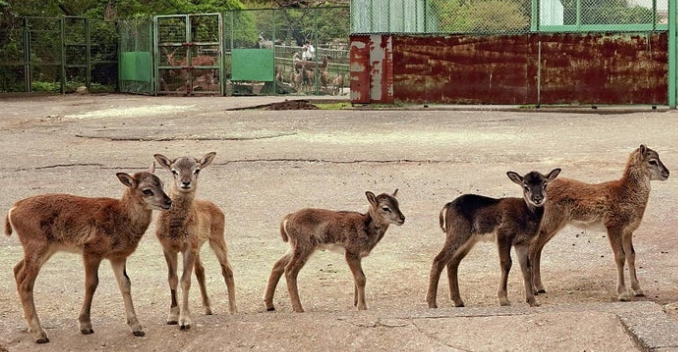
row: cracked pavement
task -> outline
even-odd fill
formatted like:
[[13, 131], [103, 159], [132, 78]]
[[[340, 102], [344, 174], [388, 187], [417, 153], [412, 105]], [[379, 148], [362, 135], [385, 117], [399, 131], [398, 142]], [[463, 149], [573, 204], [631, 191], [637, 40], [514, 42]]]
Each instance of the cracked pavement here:
[[[202, 254], [215, 315], [203, 316], [197, 284], [190, 289], [194, 328], [186, 332], [164, 324], [169, 300], [164, 257], [151, 228], [127, 263], [135, 306], [147, 336], [138, 339], [125, 326], [123, 304], [110, 268], [103, 264], [92, 310], [95, 335], [82, 336], [77, 329], [77, 317], [84, 294], [81, 259], [71, 254], [57, 254], [44, 266], [36, 284], [36, 306], [52, 342], [37, 347], [27, 333], [11, 270], [23, 253], [16, 236], [0, 236], [0, 306], [0, 346], [12, 351], [126, 351], [131, 349], [166, 351], [360, 351], [678, 351], [677, 305], [678, 299], [678, 250], [672, 226], [678, 219], [677, 147], [675, 143], [675, 111], [641, 109], [618, 112], [598, 108], [599, 114], [584, 114], [573, 111], [495, 111], [488, 107], [437, 109], [306, 111], [241, 110], [283, 99], [275, 97], [247, 98], [219, 97], [151, 97], [121, 95], [0, 98], [0, 147], [2, 151], [0, 208], [5, 213], [16, 200], [35, 194], [56, 192], [92, 196], [119, 197], [122, 188], [114, 172], [148, 169], [156, 152], [172, 157], [217, 151], [216, 161], [202, 172], [198, 197], [213, 200], [226, 213], [229, 255], [234, 268], [240, 315], [227, 315], [226, 291], [216, 259], [205, 245]], [[519, 196], [521, 191], [506, 178], [506, 171], [563, 169], [562, 176], [595, 183], [619, 178], [629, 153], [643, 143], [656, 150], [673, 175], [666, 182], [654, 182], [644, 221], [634, 235], [638, 276], [647, 297], [624, 303], [616, 302], [614, 260], [604, 232], [566, 228], [545, 247], [542, 266], [547, 293], [536, 296], [542, 307], [530, 309], [525, 302], [519, 267], [514, 265], [509, 278], [510, 307], [498, 306], [499, 265], [496, 245], [480, 242], [460, 265], [460, 287], [467, 308], [454, 308], [448, 298], [447, 277], [443, 275], [438, 294], [439, 309], [427, 309], [425, 299], [431, 262], [445, 241], [436, 218], [441, 207], [462, 193], [478, 193], [492, 197]], [[279, 283], [274, 302], [278, 312], [264, 312], [262, 297], [271, 266], [289, 247], [279, 239], [278, 220], [286, 213], [306, 207], [359, 211], [367, 209], [364, 191], [391, 192], [397, 188], [406, 224], [391, 229], [364, 262], [368, 311], [354, 312], [352, 278], [343, 257], [329, 252], [317, 252], [299, 274], [300, 297], [308, 313], [292, 314], [284, 280]], [[168, 185], [169, 173], [158, 169], [157, 173]]]

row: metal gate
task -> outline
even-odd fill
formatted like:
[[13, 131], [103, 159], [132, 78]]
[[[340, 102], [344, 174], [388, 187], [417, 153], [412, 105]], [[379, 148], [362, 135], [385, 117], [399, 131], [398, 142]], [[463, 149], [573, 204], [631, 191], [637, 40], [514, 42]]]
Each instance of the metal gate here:
[[155, 47], [154, 56], [155, 78], [155, 91], [159, 94], [183, 94], [187, 95], [202, 94], [224, 94], [223, 55], [223, 27], [221, 14], [192, 14], [182, 15], [154, 16]]

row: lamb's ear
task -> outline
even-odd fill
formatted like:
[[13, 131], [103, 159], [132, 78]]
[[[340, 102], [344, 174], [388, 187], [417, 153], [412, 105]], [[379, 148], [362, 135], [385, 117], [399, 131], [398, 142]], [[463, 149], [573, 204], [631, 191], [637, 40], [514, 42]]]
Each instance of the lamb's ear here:
[[549, 182], [554, 180], [559, 174], [561, 171], [560, 167], [555, 169], [553, 169], [546, 177], [546, 178]]
[[211, 152], [207, 154], [199, 161], [201, 168], [204, 168], [211, 164], [213, 160], [216, 155], [216, 152]]
[[375, 206], [375, 208], [378, 204], [375, 194], [372, 192], [368, 191], [365, 193], [367, 198], [371, 205]]
[[522, 185], [523, 181], [523, 177], [518, 174], [517, 173], [512, 171], [508, 171], [507, 174], [510, 180], [517, 184]]
[[171, 171], [171, 167], [172, 161], [163, 155], [159, 154], [155, 154], [154, 157], [161, 167], [162, 167], [170, 171]]
[[126, 173], [120, 172], [121, 173], [116, 173], [116, 175], [122, 184], [132, 189], [136, 187], [136, 182], [133, 177]]
[[643, 154], [645, 154], [647, 151], [647, 147], [643, 144], [642, 143], [639, 147], [640, 152]]
[[648, 148], [643, 144], [641, 144], [637, 150], [638, 150], [638, 154], [637, 156], [638, 160], [642, 161], [647, 155]]
[[152, 163], [149, 168], [148, 171], [150, 173], [154, 173], [155, 171], [155, 162], [152, 162]]
[[394, 197], [397, 197], [398, 191], [398, 189], [397, 189], [393, 192], [392, 196]]

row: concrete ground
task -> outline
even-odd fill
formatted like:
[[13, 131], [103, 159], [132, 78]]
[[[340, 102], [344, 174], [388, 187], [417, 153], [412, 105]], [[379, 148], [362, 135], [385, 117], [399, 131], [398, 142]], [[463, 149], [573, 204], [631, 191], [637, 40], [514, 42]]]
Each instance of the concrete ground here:
[[[629, 153], [643, 143], [658, 151], [663, 163], [675, 174], [678, 157], [675, 141], [677, 112], [663, 109], [581, 109], [576, 111], [520, 110], [497, 111], [496, 107], [418, 107], [395, 110], [284, 111], [236, 110], [281, 101], [278, 97], [237, 98], [231, 97], [150, 97], [121, 95], [0, 98], [0, 181], [0, 209], [5, 213], [15, 201], [36, 194], [56, 192], [93, 196], [118, 197], [122, 188], [113, 174], [144, 170], [153, 160], [152, 154], [200, 156], [216, 150], [216, 161], [202, 172], [198, 197], [215, 201], [227, 216], [226, 236], [236, 279], [238, 315], [227, 314], [226, 291], [214, 256], [203, 248], [208, 286], [216, 315], [202, 315], [197, 284], [190, 290], [194, 327], [186, 332], [164, 324], [169, 302], [165, 263], [152, 226], [127, 264], [135, 306], [147, 336], [134, 338], [125, 325], [122, 301], [110, 268], [103, 264], [92, 310], [95, 335], [80, 335], [76, 324], [84, 291], [81, 259], [71, 254], [57, 254], [43, 267], [35, 288], [37, 311], [52, 342], [37, 346], [27, 332], [11, 269], [23, 254], [17, 235], [0, 238], [0, 295], [0, 351], [126, 351], [132, 349], [155, 351], [361, 351], [678, 351], [678, 328], [676, 321], [678, 251], [672, 226], [677, 221], [678, 187], [673, 174], [666, 182], [654, 182], [644, 221], [634, 236], [639, 279], [647, 296], [630, 302], [616, 302], [614, 261], [604, 232], [566, 228], [546, 246], [541, 267], [548, 293], [537, 296], [542, 307], [530, 308], [524, 301], [521, 278], [516, 261], [509, 279], [510, 307], [498, 307], [496, 292], [499, 281], [498, 257], [493, 243], [479, 243], [460, 266], [460, 286], [467, 308], [453, 308], [444, 274], [438, 292], [438, 309], [427, 309], [425, 298], [431, 261], [441, 248], [444, 238], [437, 224], [439, 209], [462, 193], [478, 193], [493, 197], [520, 196], [520, 191], [504, 173], [563, 168], [562, 176], [596, 183], [619, 178]], [[363, 264], [367, 280], [367, 311], [354, 311], [352, 277], [341, 255], [320, 251], [306, 264], [299, 277], [300, 293], [306, 313], [292, 314], [284, 280], [278, 286], [275, 312], [265, 312], [261, 298], [272, 265], [287, 249], [278, 232], [278, 220], [285, 214], [304, 207], [365, 211], [364, 191], [391, 192], [397, 188], [406, 224], [392, 228]], [[169, 184], [168, 172], [159, 169], [156, 173]]]

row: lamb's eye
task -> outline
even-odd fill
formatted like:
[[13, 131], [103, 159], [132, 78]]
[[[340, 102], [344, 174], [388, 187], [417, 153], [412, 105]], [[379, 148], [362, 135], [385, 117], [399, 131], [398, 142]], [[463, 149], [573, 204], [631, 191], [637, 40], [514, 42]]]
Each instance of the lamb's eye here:
[[199, 174], [200, 170], [201, 169], [196, 169], [194, 172], [195, 175]]
[[382, 209], [385, 213], [386, 212], [390, 213], [391, 211], [392, 210], [388, 207], [382, 207]]
[[174, 176], [178, 175], [178, 171], [174, 170], [172, 170], [173, 175], [176, 175]]
[[654, 166], [658, 165], [657, 161], [653, 159], [649, 161], [649, 164]]
[[154, 194], [152, 190], [148, 189], [145, 189], [141, 192], [145, 195], [148, 196], [152, 196]]

